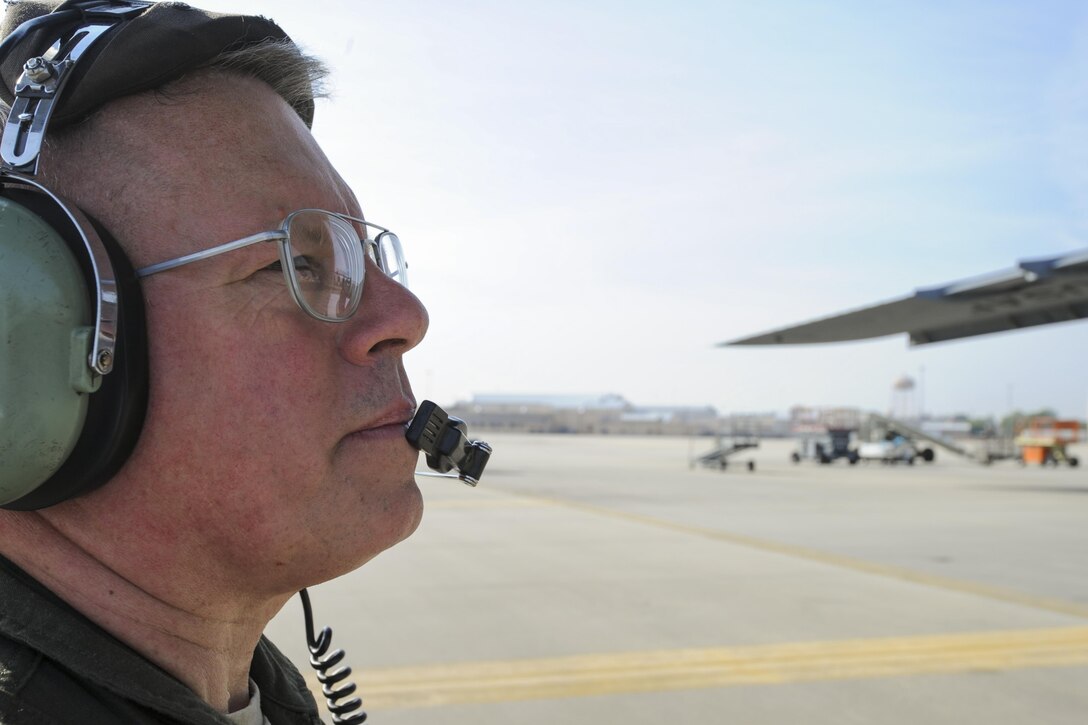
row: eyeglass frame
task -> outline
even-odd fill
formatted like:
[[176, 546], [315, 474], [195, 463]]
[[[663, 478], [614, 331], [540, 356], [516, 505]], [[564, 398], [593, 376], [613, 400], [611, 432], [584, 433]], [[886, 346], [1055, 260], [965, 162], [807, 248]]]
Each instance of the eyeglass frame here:
[[[380, 252], [380, 240], [387, 234], [392, 236], [400, 253], [401, 268], [396, 281], [408, 289], [405, 260], [398, 235], [386, 228], [358, 217], [316, 208], [306, 208], [293, 211], [284, 220], [280, 229], [261, 232], [236, 240], [139, 268], [135, 272], [139, 279], [259, 243], [273, 241], [279, 242], [280, 263], [293, 299], [298, 307], [308, 315], [322, 321], [339, 323], [349, 321], [357, 310], [360, 303], [366, 274], [366, 260], [369, 256], [385, 274], [379, 260]], [[302, 291], [298, 281], [292, 256], [288, 253], [289, 227], [295, 216], [306, 212], [317, 212], [361, 225], [365, 228], [371, 227], [380, 231], [376, 239], [371, 239], [367, 236], [359, 238], [362, 248], [362, 276], [352, 300], [350, 311], [342, 318], [323, 315], [314, 310], [304, 301]]]

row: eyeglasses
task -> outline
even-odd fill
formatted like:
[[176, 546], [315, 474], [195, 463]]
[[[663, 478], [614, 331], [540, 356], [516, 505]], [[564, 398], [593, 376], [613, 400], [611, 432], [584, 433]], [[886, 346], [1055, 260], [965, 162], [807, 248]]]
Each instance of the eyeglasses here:
[[[347, 321], [357, 310], [362, 294], [367, 257], [389, 277], [407, 288], [407, 267], [399, 237], [387, 229], [359, 218], [317, 209], [302, 209], [288, 215], [279, 230], [262, 232], [231, 242], [138, 269], [137, 276], [145, 277], [251, 245], [264, 242], [279, 242], [280, 264], [293, 298], [301, 309], [316, 319], [332, 322]], [[366, 233], [367, 226], [379, 230], [378, 236], [372, 240]]]

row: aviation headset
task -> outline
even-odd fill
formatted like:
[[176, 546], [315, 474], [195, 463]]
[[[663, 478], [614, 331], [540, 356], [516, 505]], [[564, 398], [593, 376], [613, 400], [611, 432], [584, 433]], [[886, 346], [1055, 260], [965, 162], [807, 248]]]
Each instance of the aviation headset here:
[[[0, 140], [0, 508], [28, 510], [46, 507], [93, 490], [108, 481], [121, 467], [137, 443], [145, 417], [148, 395], [148, 358], [142, 293], [133, 268], [121, 247], [102, 226], [35, 179], [45, 131], [76, 123], [115, 98], [159, 87], [207, 63], [222, 52], [270, 39], [291, 40], [271, 21], [259, 17], [209, 13], [180, 3], [127, 0], [88, 0], [9, 2], [0, 33], [0, 99], [11, 109]], [[294, 108], [309, 127], [313, 120], [312, 99]]]

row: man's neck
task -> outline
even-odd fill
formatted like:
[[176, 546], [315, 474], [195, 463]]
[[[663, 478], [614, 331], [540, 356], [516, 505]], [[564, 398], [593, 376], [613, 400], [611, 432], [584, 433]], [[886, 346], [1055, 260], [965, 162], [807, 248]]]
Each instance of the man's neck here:
[[254, 650], [265, 625], [289, 597], [260, 601], [244, 601], [236, 594], [230, 597], [200, 585], [206, 573], [186, 571], [171, 572], [169, 583], [151, 573], [146, 577], [127, 575], [100, 555], [78, 545], [44, 514], [0, 511], [0, 553], [102, 628], [180, 680], [219, 712], [229, 712], [243, 707], [249, 699], [249, 671]]

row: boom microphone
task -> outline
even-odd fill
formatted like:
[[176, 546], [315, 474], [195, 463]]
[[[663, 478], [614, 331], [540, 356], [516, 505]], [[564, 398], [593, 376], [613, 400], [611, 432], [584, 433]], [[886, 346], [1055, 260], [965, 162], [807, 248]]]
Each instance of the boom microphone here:
[[[408, 425], [406, 431], [406, 438], [411, 445], [425, 453], [428, 466], [439, 473], [417, 472], [417, 475], [434, 475], [456, 478], [471, 486], [476, 486], [492, 452], [490, 445], [480, 440], [470, 440], [467, 435], [467, 425], [463, 420], [450, 416], [434, 402], [425, 399], [419, 406], [415, 415]], [[447, 473], [456, 467], [457, 474]]]

